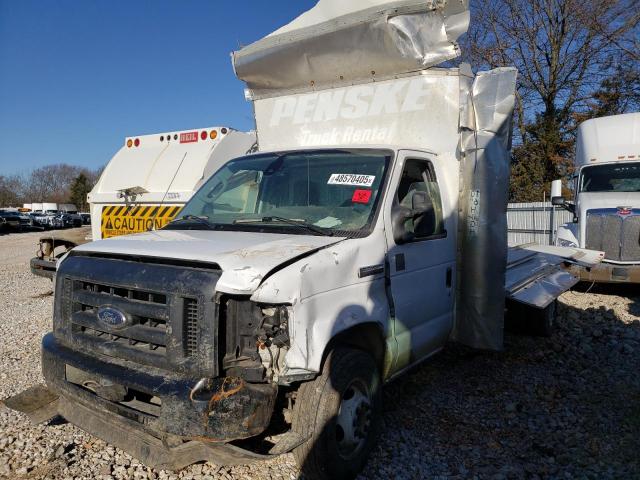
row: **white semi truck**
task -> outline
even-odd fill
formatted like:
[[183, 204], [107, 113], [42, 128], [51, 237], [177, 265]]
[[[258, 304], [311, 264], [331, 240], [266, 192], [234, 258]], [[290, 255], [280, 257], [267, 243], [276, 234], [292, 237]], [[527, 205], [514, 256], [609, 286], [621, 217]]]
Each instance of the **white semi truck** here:
[[584, 248], [605, 251], [605, 260], [596, 267], [577, 270], [582, 280], [589, 281], [615, 283], [619, 282], [640, 283], [640, 112], [588, 120], [579, 126], [576, 144], [574, 198], [570, 203], [562, 197], [560, 180], [554, 183], [553, 203], [569, 209], [574, 215], [574, 222], [563, 225], [558, 229], [556, 244], [562, 246]]
[[293, 451], [307, 479], [352, 478], [359, 472], [374, 444], [381, 415], [381, 386], [441, 350], [450, 338], [478, 348], [502, 349], [505, 300], [533, 308], [519, 322], [549, 325], [555, 297], [578, 280], [564, 269], [565, 262], [598, 263], [601, 254], [578, 249], [507, 250], [506, 215], [510, 138], [516, 71], [505, 69], [473, 75], [469, 69], [438, 69], [433, 66], [457, 55], [456, 38], [468, 28], [467, 2], [363, 1], [320, 0], [317, 7], [274, 34], [234, 54], [235, 73], [246, 82], [255, 111], [260, 152], [230, 160], [204, 183], [173, 222], [156, 231], [93, 242], [72, 250], [58, 265], [53, 331], [42, 340], [43, 371], [47, 383], [4, 402], [30, 414], [37, 422], [58, 414], [87, 431], [123, 448], [149, 466], [174, 469], [209, 459], [218, 464], [246, 463]]
[[[143, 232], [161, 228], [174, 218], [203, 182], [222, 165], [232, 158], [250, 152], [256, 144], [255, 133], [238, 131], [228, 127], [211, 127], [182, 131], [174, 131], [149, 135], [127, 137], [122, 147], [109, 162], [88, 197], [91, 213], [91, 234], [84, 230], [48, 235], [41, 238], [38, 254], [31, 262], [31, 269], [34, 274], [51, 278], [55, 273], [57, 259], [76, 246], [90, 241]], [[60, 211], [67, 211], [73, 205], [60, 205]]]

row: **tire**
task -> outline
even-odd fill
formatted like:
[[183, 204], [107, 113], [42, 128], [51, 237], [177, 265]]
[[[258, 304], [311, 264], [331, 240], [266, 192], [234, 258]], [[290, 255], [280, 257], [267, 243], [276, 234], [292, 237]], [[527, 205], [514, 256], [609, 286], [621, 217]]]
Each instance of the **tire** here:
[[532, 317], [532, 321], [531, 325], [533, 334], [542, 337], [551, 337], [553, 333], [557, 308], [557, 300], [554, 301], [544, 309], [534, 310]]
[[292, 429], [305, 437], [310, 435], [309, 439], [294, 450], [294, 456], [305, 477], [310, 480], [341, 479], [352, 479], [362, 470], [375, 443], [379, 429], [382, 410], [382, 401], [380, 376], [375, 362], [371, 356], [361, 350], [338, 348], [330, 353], [324, 364], [322, 374], [313, 381], [301, 385], [293, 408]]

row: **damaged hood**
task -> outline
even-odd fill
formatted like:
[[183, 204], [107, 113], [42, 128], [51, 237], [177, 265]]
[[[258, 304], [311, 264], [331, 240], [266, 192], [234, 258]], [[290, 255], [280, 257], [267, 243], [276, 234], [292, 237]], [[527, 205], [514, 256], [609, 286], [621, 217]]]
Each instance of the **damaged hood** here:
[[233, 54], [233, 64], [237, 77], [246, 82], [252, 99], [309, 89], [324, 88], [340, 83], [347, 84], [392, 77], [399, 74], [425, 69], [457, 57], [460, 53], [457, 40], [469, 28], [468, 0], [320, 0], [316, 6], [279, 30]]
[[166, 230], [113, 238], [90, 243], [75, 248], [73, 252], [165, 258], [216, 264], [222, 269], [222, 275], [215, 290], [231, 294], [250, 294], [254, 292], [269, 273], [283, 263], [305, 256], [327, 246], [340, 242], [344, 238], [319, 236], [245, 232], [232, 231], [228, 232], [212, 231], [186, 231]]

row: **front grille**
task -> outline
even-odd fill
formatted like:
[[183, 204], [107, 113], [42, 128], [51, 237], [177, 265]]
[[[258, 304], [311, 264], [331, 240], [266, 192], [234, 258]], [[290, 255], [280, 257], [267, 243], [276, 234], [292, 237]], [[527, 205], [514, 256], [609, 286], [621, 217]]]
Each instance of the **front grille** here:
[[217, 373], [217, 306], [215, 302], [215, 287], [220, 276], [220, 270], [186, 267], [154, 263], [152, 259], [144, 262], [137, 258], [129, 261], [124, 258], [104, 258], [93, 256], [71, 255], [59, 266], [54, 318], [54, 331], [58, 337], [86, 352], [112, 357], [175, 372], [195, 378], [214, 377]]
[[[167, 339], [167, 324], [170, 319], [168, 298], [165, 294], [84, 281], [73, 281], [71, 300], [71, 319], [73, 336], [82, 337], [104, 348], [108, 348], [127, 357], [127, 350], [148, 356], [150, 363], [155, 364], [166, 355]], [[128, 325], [124, 328], [111, 328], [101, 323], [98, 317], [98, 310], [104, 306], [114, 307], [128, 316]], [[140, 360], [141, 355], [132, 354]]]
[[195, 356], [197, 351], [200, 310], [197, 300], [193, 299], [184, 299], [184, 344], [185, 354], [190, 357]]
[[586, 231], [586, 249], [605, 251], [605, 259], [615, 261], [629, 262], [640, 261], [640, 211], [634, 209], [630, 215], [618, 215], [618, 209], [600, 209], [587, 212]]

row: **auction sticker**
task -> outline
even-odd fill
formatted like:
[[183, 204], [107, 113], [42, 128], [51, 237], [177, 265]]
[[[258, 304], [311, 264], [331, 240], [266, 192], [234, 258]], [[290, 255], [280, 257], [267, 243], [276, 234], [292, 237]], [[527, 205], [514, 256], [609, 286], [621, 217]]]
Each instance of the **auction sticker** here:
[[329, 185], [346, 185], [350, 186], [371, 187], [374, 182], [376, 177], [371, 175], [349, 174], [332, 174], [328, 182]]

